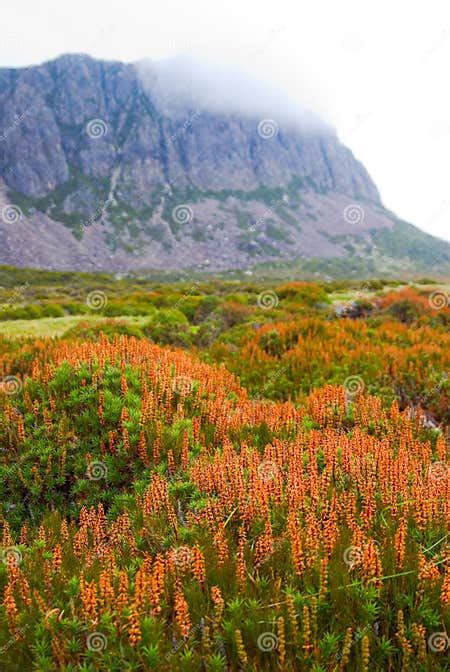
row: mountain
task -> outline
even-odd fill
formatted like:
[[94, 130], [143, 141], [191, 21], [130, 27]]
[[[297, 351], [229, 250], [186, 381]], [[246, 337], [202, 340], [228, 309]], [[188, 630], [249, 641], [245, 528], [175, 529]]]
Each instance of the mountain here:
[[[128, 64], [96, 60], [84, 55], [67, 55], [39, 66], [0, 70], [0, 263], [54, 269], [129, 271], [152, 269], [223, 269], [286, 264], [353, 271], [450, 271], [450, 244], [441, 241], [400, 220], [384, 207], [377, 189], [363, 165], [339, 141], [335, 131], [309, 113], [291, 108], [279, 98], [277, 105], [257, 89], [231, 78], [234, 89], [220, 75], [208, 81], [188, 66], [160, 64]], [[229, 100], [220, 99], [220, 92], [229, 91]]]

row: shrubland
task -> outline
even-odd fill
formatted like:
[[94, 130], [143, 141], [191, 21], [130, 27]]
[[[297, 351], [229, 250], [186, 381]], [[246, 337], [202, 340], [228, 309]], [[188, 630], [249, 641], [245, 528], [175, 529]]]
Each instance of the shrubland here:
[[[76, 670], [445, 670], [449, 647], [450, 580], [448, 526], [450, 517], [449, 418], [450, 313], [446, 286], [389, 284], [375, 279], [363, 284], [290, 282], [271, 285], [253, 282], [138, 283], [134, 281], [82, 278], [82, 286], [29, 276], [19, 301], [23, 311], [50, 301], [67, 316], [71, 300], [82, 307], [79, 322], [58, 338], [0, 338], [0, 474], [1, 478], [0, 649], [3, 670]], [[94, 290], [101, 301], [85, 301]], [[14, 275], [18, 288], [26, 283]]]

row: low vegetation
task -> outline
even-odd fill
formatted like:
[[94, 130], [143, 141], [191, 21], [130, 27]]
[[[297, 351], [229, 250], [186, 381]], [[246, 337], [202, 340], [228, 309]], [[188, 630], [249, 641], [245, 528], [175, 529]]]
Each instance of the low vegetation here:
[[0, 481], [1, 485], [0, 654], [4, 670], [190, 670], [435, 671], [447, 669], [450, 606], [449, 521], [450, 331], [449, 287], [424, 280], [414, 285], [382, 281], [319, 283], [212, 280], [166, 283], [154, 280], [27, 272], [4, 268], [0, 273], [2, 307], [0, 346]]

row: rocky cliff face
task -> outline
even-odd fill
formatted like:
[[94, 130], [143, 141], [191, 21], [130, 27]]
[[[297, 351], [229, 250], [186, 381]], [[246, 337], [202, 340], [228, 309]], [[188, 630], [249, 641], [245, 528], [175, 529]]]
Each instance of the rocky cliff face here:
[[161, 97], [157, 73], [145, 78], [136, 65], [98, 61], [82, 55], [69, 55], [37, 67], [0, 70], [0, 263], [53, 268], [122, 270], [154, 268], [242, 268], [265, 262], [315, 257], [344, 258], [363, 248], [372, 257], [380, 248], [373, 233], [383, 230], [388, 239], [400, 224], [383, 207], [377, 190], [365, 169], [339, 141], [333, 131], [320, 123], [280, 123], [276, 120], [203, 108], [201, 100], [169, 106]]

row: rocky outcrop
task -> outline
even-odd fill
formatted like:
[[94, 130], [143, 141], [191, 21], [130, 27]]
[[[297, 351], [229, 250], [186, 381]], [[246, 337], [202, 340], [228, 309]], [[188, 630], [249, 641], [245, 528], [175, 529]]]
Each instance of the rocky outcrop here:
[[395, 218], [383, 208], [378, 191], [365, 169], [338, 140], [333, 130], [322, 124], [285, 123], [186, 105], [165, 106], [135, 65], [100, 61], [81, 55], [69, 55], [33, 68], [0, 70], [0, 206], [0, 263], [53, 268], [125, 270], [132, 268], [176, 268], [196, 266], [214, 268], [248, 267], [263, 262], [315, 257], [346, 257], [349, 244], [373, 244], [373, 230], [392, 229]]

